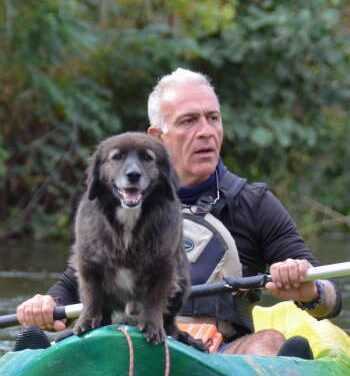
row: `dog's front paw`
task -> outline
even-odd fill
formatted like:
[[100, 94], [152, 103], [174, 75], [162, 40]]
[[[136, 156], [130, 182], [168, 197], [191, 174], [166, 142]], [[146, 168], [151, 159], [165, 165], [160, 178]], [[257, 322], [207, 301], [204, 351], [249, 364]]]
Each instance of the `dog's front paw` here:
[[74, 334], [78, 335], [82, 334], [87, 331], [93, 329], [100, 327], [102, 323], [102, 315], [98, 315], [93, 317], [82, 315], [80, 317], [74, 326], [73, 330]]
[[149, 322], [144, 325], [142, 330], [148, 342], [155, 344], [163, 343], [165, 339], [166, 335], [164, 330], [165, 329], [160, 326], [156, 325], [155, 323]]

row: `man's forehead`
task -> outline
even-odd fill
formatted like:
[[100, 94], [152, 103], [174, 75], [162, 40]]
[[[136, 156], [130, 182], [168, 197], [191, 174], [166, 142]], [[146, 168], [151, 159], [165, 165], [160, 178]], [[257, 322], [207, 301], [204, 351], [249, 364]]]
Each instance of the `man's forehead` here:
[[169, 88], [163, 95], [162, 100], [162, 106], [163, 114], [166, 115], [176, 113], [177, 117], [184, 113], [211, 112], [215, 111], [220, 112], [220, 106], [217, 98], [213, 90], [209, 86], [203, 85], [182, 85], [173, 88]]
[[163, 93], [162, 100], [165, 103], [173, 102], [174, 100], [178, 98], [181, 93], [178, 93], [176, 89], [174, 88], [169, 88]]

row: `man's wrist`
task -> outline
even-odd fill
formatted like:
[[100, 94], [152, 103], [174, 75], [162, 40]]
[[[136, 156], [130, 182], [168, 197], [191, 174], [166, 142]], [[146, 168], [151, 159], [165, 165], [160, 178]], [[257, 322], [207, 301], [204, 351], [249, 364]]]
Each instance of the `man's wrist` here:
[[315, 298], [310, 301], [307, 302], [295, 301], [295, 304], [300, 308], [304, 310], [312, 310], [316, 308], [318, 306], [324, 303], [324, 287], [321, 281], [317, 280], [315, 282], [316, 291], [316, 295]]

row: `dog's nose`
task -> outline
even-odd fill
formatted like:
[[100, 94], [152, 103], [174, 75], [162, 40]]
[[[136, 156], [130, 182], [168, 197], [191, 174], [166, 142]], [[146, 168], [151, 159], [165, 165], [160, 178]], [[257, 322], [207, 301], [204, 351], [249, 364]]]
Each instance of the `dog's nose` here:
[[131, 171], [126, 174], [130, 183], [137, 183], [139, 180], [141, 176], [141, 173], [137, 171]]

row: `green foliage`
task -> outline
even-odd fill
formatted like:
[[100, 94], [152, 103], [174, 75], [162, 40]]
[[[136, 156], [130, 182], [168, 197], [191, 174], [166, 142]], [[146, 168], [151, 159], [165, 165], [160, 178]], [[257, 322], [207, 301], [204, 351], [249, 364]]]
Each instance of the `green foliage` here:
[[222, 99], [225, 128], [227, 138], [225, 152], [227, 159], [235, 171], [248, 175], [253, 179], [267, 179], [276, 190], [289, 202], [291, 191], [297, 192], [299, 196], [307, 194], [344, 213], [350, 213], [347, 189], [349, 178], [345, 165], [348, 155], [350, 86], [349, 71], [349, 36], [342, 27], [340, 9], [333, 7], [326, 1], [313, 0], [308, 2], [239, 2], [236, 21], [219, 36], [205, 41], [206, 52], [204, 66], [209, 59], [211, 66], [206, 66], [217, 85], [219, 95]]
[[[236, 172], [255, 180], [267, 180], [286, 203], [301, 202], [300, 196], [309, 196], [345, 214], [350, 214], [348, 190], [350, 175], [345, 163], [349, 157], [349, 101], [350, 97], [349, 60], [350, 44], [341, 12], [347, 4], [341, 1], [316, 0], [302, 1], [204, 0], [200, 2], [150, 0], [100, 0], [40, 1], [0, 0], [0, 178], [0, 195], [6, 199], [0, 206], [1, 234], [29, 232], [37, 237], [60, 236], [67, 231], [71, 197], [83, 189], [84, 173], [87, 158], [100, 140], [114, 133], [127, 130], [144, 130], [147, 125], [146, 106], [147, 96], [159, 77], [180, 66], [197, 69], [211, 76], [221, 101], [226, 137], [223, 153], [226, 163]], [[312, 216], [305, 212], [295, 211], [307, 223]]]
[[175, 1], [168, 2], [168, 9], [176, 16], [176, 20], [184, 32], [197, 38], [203, 38], [226, 29], [231, 25], [236, 14], [237, 1], [223, 1], [219, 2], [215, 0], [203, 0], [199, 2], [189, 2], [186, 0], [177, 0]]
[[[0, 133], [0, 181], [4, 182], [3, 181], [3, 179], [6, 174], [6, 161], [9, 155], [3, 142], [3, 139]], [[3, 184], [2, 182], [1, 186]], [[2, 187], [3, 189], [3, 186]]]
[[[325, 122], [322, 108], [336, 104], [344, 107], [349, 98], [349, 80], [346, 71], [348, 63], [345, 53], [345, 43], [349, 47], [345, 36], [332, 35], [339, 20], [339, 15], [336, 10], [319, 7], [320, 1], [311, 1], [306, 5], [298, 7], [282, 2], [276, 2], [277, 6], [272, 6], [270, 1], [268, 7], [244, 4], [240, 10], [240, 19], [218, 39], [208, 42], [208, 56], [215, 56], [213, 69], [215, 81], [219, 82], [218, 92], [225, 99], [227, 124], [229, 137], [243, 143], [247, 148], [253, 150], [256, 146], [288, 148], [292, 143], [294, 147], [311, 147], [316, 144], [317, 138]], [[224, 81], [224, 86], [219, 84]]]
[[61, 208], [70, 209], [67, 199], [75, 189], [75, 184], [80, 181], [87, 157], [90, 153], [90, 146], [108, 134], [119, 131], [119, 120], [111, 108], [111, 91], [97, 81], [90, 55], [95, 51], [99, 38], [88, 23], [81, 16], [82, 8], [77, 1], [63, 2], [53, 0], [42, 2], [30, 1], [24, 2], [6, 2], [6, 6], [11, 8], [12, 17], [7, 23], [8, 27], [2, 29], [2, 38], [7, 54], [2, 54], [0, 80], [4, 89], [0, 95], [0, 121], [2, 125], [4, 143], [8, 146], [8, 173], [3, 184], [8, 188], [15, 184], [15, 189], [5, 193], [8, 207], [14, 206], [13, 210], [4, 210], [0, 215], [8, 217], [11, 231], [20, 231], [37, 226], [38, 211], [55, 216]]

